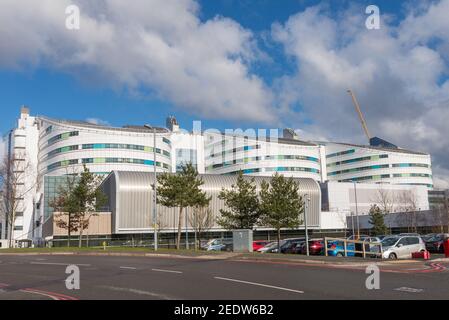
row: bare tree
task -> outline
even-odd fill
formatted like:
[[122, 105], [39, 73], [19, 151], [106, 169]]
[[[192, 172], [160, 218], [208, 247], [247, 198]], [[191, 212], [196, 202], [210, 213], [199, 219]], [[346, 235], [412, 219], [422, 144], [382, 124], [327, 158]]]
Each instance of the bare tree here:
[[395, 200], [391, 191], [392, 190], [389, 190], [385, 189], [381, 186], [377, 191], [375, 198], [373, 202], [377, 203], [378, 206], [384, 214], [393, 213], [395, 209], [394, 207], [395, 201]]
[[[17, 154], [10, 157], [6, 156], [2, 159], [0, 164], [1, 200], [1, 212], [7, 228], [7, 237], [10, 248], [13, 243], [13, 233], [17, 214], [25, 212], [26, 206], [24, 200], [27, 195], [37, 186], [37, 179], [36, 174], [26, 156], [26, 153]], [[34, 229], [34, 221], [32, 226]]]
[[417, 228], [417, 220], [418, 200], [416, 196], [416, 193], [411, 190], [405, 190], [400, 193], [398, 197], [399, 203], [400, 215], [404, 216], [406, 224], [408, 231], [412, 231], [416, 232]]
[[197, 249], [198, 245], [201, 241], [203, 233], [209, 230], [214, 226], [215, 220], [213, 213], [209, 206], [198, 206], [193, 208], [192, 213], [188, 216], [189, 224], [193, 227], [194, 231], [197, 236], [198, 241], [195, 245], [195, 249]]

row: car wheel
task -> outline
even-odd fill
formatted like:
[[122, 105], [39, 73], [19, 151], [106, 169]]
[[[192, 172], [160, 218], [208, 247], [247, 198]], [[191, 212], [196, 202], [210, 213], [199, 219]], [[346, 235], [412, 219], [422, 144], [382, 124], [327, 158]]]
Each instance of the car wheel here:
[[335, 255], [338, 257], [343, 257], [344, 256], [342, 252], [339, 252]]
[[398, 259], [397, 258], [396, 254], [394, 253], [390, 253], [389, 255], [389, 259], [394, 260]]

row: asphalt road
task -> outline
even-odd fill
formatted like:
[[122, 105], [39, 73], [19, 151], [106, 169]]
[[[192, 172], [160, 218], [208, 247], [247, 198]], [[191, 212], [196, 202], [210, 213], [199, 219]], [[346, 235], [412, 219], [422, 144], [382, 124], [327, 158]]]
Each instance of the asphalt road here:
[[[380, 272], [380, 290], [366, 290], [365, 282], [368, 276], [363, 268], [284, 264], [280, 263], [250, 262], [227, 260], [210, 260], [151, 257], [81, 256], [59, 256], [41, 255], [25, 256], [1, 255], [0, 260], [0, 299], [52, 299], [56, 300], [87, 299], [192, 299], [210, 300], [221, 299], [230, 300], [319, 299], [449, 299], [449, 270], [443, 269], [437, 270], [429, 269], [427, 273], [421, 270], [402, 272], [407, 267], [399, 265], [393, 272]], [[78, 265], [80, 272], [80, 290], [67, 290], [65, 280], [69, 275], [65, 273], [67, 265]]]

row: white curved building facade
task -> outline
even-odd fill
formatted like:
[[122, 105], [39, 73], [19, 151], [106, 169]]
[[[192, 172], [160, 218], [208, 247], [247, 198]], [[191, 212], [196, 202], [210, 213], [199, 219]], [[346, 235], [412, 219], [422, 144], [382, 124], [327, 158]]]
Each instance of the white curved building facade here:
[[115, 128], [79, 122], [55, 120], [46, 118], [39, 118], [40, 131], [39, 142], [39, 175], [59, 176], [80, 171], [85, 164], [90, 171], [99, 174], [108, 174], [114, 170], [141, 171], [154, 171], [154, 147], [156, 148], [156, 165], [157, 171], [171, 171], [171, 144], [169, 130], [162, 128], [156, 128], [156, 146], [154, 146], [154, 137], [152, 130], [144, 127], [133, 127]]
[[250, 137], [217, 135], [205, 135], [205, 160], [205, 172], [212, 174], [235, 174], [241, 171], [246, 175], [263, 176], [271, 176], [277, 172], [289, 177], [302, 178], [311, 178], [317, 181], [322, 181], [322, 156], [324, 152], [323, 148], [316, 144], [299, 140], [279, 138], [274, 139], [248, 138]]
[[[339, 143], [302, 141], [288, 130], [284, 132], [284, 137], [246, 134], [239, 133], [231, 134], [208, 130], [188, 132], [180, 128], [173, 116], [165, 128], [156, 128], [156, 144], [153, 131], [142, 126], [127, 126], [119, 128], [74, 121], [57, 120], [44, 117], [31, 117], [27, 108], [23, 108], [17, 127], [11, 131], [10, 150], [16, 158], [24, 158], [29, 164], [23, 183], [24, 188], [31, 190], [21, 199], [20, 209], [16, 218], [13, 234], [15, 240], [39, 238], [39, 227], [53, 214], [48, 202], [57, 192], [60, 185], [65, 182], [65, 175], [80, 172], [85, 164], [94, 173], [106, 176], [113, 171], [130, 172], [153, 172], [156, 165], [157, 172], [176, 172], [187, 162], [192, 163], [200, 174], [232, 175], [242, 171], [244, 175], [269, 177], [278, 172], [288, 177], [313, 179], [317, 182], [338, 182], [378, 183], [400, 185], [433, 187], [430, 155], [397, 148], [387, 148]], [[2, 226], [2, 238], [7, 234], [4, 220]], [[156, 163], [154, 157], [156, 151]]]
[[327, 176], [326, 180], [344, 182], [383, 183], [399, 185], [420, 185], [432, 189], [433, 185], [431, 162], [431, 158], [429, 154], [421, 153], [402, 149], [386, 148], [335, 143], [326, 143], [326, 158]]

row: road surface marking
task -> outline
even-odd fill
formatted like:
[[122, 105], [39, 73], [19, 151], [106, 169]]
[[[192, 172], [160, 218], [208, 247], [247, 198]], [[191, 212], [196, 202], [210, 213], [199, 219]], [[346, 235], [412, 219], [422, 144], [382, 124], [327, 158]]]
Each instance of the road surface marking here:
[[128, 292], [141, 295], [145, 295], [154, 297], [161, 298], [167, 300], [171, 299], [170, 298], [164, 295], [142, 290], [134, 289], [130, 288], [126, 288], [110, 286], [101, 286], [99, 287], [111, 290], [116, 291]]
[[58, 293], [31, 288], [25, 288], [27, 289], [22, 289], [19, 291], [30, 293], [32, 293], [49, 297], [53, 299], [54, 300], [78, 300], [77, 298], [70, 296]]
[[150, 270], [160, 272], [175, 273], [180, 274], [184, 272], [171, 270], [157, 269], [152, 269]]
[[416, 293], [420, 293], [424, 291], [423, 289], [418, 289], [406, 287], [402, 287], [398, 288], [394, 289], [394, 290], [403, 292]]
[[118, 268], [123, 269], [128, 269], [135, 270], [138, 268], [125, 266], [121, 266]]
[[31, 264], [44, 265], [55, 265], [66, 266], [70, 265], [83, 266], [92, 266], [89, 264], [80, 264], [72, 263], [74, 264], [68, 263], [59, 263], [43, 262], [36, 262], [32, 261]]
[[280, 290], [298, 293], [302, 294], [304, 293], [303, 291], [286, 288], [269, 285], [252, 282], [245, 281], [241, 280], [227, 278], [217, 277], [213, 277], [216, 279], [234, 282], [242, 283], [247, 284], [264, 287]]

